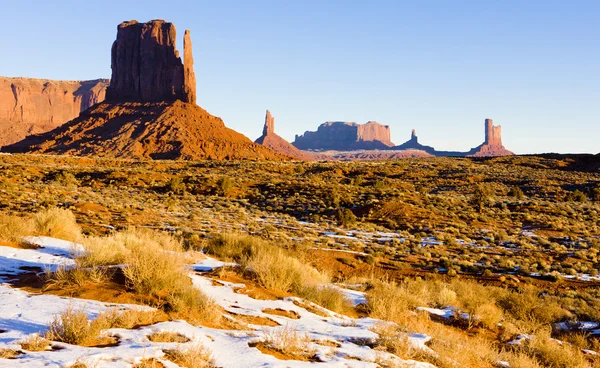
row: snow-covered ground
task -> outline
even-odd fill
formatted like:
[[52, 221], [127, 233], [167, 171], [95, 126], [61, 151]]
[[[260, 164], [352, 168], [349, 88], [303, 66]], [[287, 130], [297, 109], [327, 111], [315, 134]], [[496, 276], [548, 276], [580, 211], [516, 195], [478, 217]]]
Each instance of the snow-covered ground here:
[[[156, 358], [167, 367], [178, 367], [163, 357], [163, 349], [200, 345], [211, 351], [215, 365], [219, 367], [302, 367], [315, 366], [338, 367], [379, 367], [374, 361], [389, 361], [403, 367], [434, 367], [427, 363], [403, 360], [389, 353], [374, 350], [359, 341], [374, 341], [378, 336], [370, 329], [381, 321], [370, 318], [352, 318], [340, 315], [313, 304], [310, 306], [320, 311], [319, 315], [313, 313], [297, 304], [307, 303], [291, 296], [282, 300], [256, 300], [247, 295], [236, 293], [235, 289], [245, 285], [226, 282], [213, 283], [212, 279], [197, 273], [223, 266], [218, 260], [209, 258], [193, 266], [190, 274], [193, 284], [215, 300], [221, 306], [230, 313], [269, 318], [280, 325], [275, 327], [249, 325], [250, 330], [224, 330], [191, 325], [185, 321], [163, 322], [137, 329], [110, 329], [102, 332], [118, 338], [118, 345], [100, 348], [81, 347], [62, 343], [53, 343], [53, 350], [38, 352], [22, 351], [18, 341], [36, 333], [43, 334], [54, 317], [69, 308], [85, 311], [91, 320], [101, 312], [110, 308], [118, 308], [122, 310], [150, 307], [108, 303], [42, 294], [31, 294], [11, 287], [7, 284], [0, 284], [0, 349], [15, 349], [24, 352], [15, 359], [0, 359], [0, 367], [65, 367], [79, 361], [94, 367], [130, 367], [145, 358]], [[39, 245], [38, 249], [19, 249], [0, 246], [0, 272], [6, 281], [13, 275], [29, 270], [33, 267], [43, 269], [72, 264], [71, 253], [80, 250], [80, 245], [49, 238], [28, 238], [29, 242]], [[280, 360], [248, 345], [263, 340], [269, 334], [279, 329], [292, 329], [311, 338], [310, 348], [315, 350], [320, 362], [306, 362], [290, 360]], [[157, 343], [149, 341], [148, 336], [158, 331], [167, 331], [179, 333], [191, 340], [185, 343]], [[409, 334], [407, 339], [417, 348], [428, 349], [425, 344], [429, 339], [427, 335]], [[298, 319], [264, 313], [264, 309], [279, 309], [297, 313]], [[364, 302], [364, 294], [350, 289], [342, 289], [355, 304]], [[337, 342], [328, 346], [317, 343], [322, 341]]]

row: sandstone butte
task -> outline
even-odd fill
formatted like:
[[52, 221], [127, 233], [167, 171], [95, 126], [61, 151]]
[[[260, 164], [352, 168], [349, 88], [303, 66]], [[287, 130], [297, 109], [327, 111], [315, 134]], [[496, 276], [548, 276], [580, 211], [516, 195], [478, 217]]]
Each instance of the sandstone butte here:
[[485, 119], [485, 139], [483, 144], [474, 148], [466, 154], [469, 157], [484, 157], [503, 156], [514, 155], [514, 153], [505, 149], [502, 143], [501, 132], [501, 126], [493, 126], [493, 120], [488, 118], [489, 119]]
[[309, 152], [303, 152], [295, 147], [283, 138], [276, 134], [274, 130], [275, 119], [271, 114], [269, 110], [266, 110], [265, 122], [262, 136], [257, 139], [255, 143], [262, 145], [274, 151], [298, 160], [311, 160], [315, 158]]
[[156, 159], [258, 159], [283, 160], [288, 158], [265, 147], [254, 143], [244, 136], [226, 127], [221, 119], [211, 115], [196, 104], [196, 83], [193, 68], [190, 32], [186, 30], [184, 40], [183, 63], [176, 48], [176, 30], [173, 24], [158, 19], [145, 23], [134, 21], [123, 22], [118, 26], [117, 37], [111, 49], [112, 78], [106, 92], [106, 100], [81, 113], [77, 118], [47, 133], [29, 136], [22, 141], [2, 148], [6, 152], [20, 152]]
[[355, 150], [386, 149], [395, 145], [390, 141], [390, 127], [373, 121], [370, 121], [364, 124], [360, 124], [348, 122], [326, 122], [320, 125], [316, 132], [308, 131], [301, 135], [296, 135], [295, 140], [292, 144], [297, 148], [303, 150], [329, 150], [346, 151]]
[[105, 79], [82, 81], [57, 81], [38, 79], [0, 77], [0, 147], [20, 141], [30, 134], [37, 134], [49, 131], [76, 117], [83, 111], [95, 104], [104, 100], [106, 91], [109, 81]]

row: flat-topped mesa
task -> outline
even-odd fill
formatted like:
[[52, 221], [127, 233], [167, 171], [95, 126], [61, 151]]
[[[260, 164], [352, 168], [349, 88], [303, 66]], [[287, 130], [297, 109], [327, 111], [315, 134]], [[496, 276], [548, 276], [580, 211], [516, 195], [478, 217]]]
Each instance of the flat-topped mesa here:
[[187, 30], [184, 39], [184, 65], [176, 48], [176, 30], [174, 24], [160, 20], [153, 20], [143, 24], [134, 20], [121, 23], [118, 27], [117, 37], [113, 44], [111, 52], [111, 60], [112, 76], [106, 95], [107, 102], [124, 102], [128, 101], [145, 102], [172, 102], [176, 100], [195, 103], [196, 89], [190, 36]]
[[263, 130], [263, 136], [266, 136], [274, 133], [274, 123], [275, 119], [274, 118], [271, 114], [269, 110], [266, 110], [265, 122]]
[[301, 135], [296, 135], [293, 145], [299, 149], [308, 150], [337, 150], [341, 151], [367, 149], [386, 149], [392, 146], [390, 128], [388, 125], [383, 125], [374, 121], [370, 121], [364, 124], [359, 124], [351, 122], [326, 122], [320, 125], [315, 132], [308, 131]]

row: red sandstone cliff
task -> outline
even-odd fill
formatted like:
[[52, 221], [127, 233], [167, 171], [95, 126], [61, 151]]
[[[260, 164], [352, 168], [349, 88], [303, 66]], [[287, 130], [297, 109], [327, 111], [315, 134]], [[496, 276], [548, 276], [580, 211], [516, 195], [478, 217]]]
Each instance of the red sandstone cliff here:
[[104, 100], [108, 80], [102, 79], [87, 81], [58, 81], [38, 79], [0, 77], [0, 147], [19, 141], [31, 134], [43, 133], [55, 128], [79, 115], [81, 111], [85, 110], [91, 106]]

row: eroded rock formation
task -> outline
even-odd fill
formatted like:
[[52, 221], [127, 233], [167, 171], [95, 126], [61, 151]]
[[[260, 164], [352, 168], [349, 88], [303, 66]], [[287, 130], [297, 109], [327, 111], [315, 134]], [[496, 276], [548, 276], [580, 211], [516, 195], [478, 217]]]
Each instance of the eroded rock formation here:
[[256, 140], [255, 143], [262, 145], [278, 153], [300, 160], [310, 160], [314, 158], [311, 155], [298, 149], [281, 137], [275, 133], [274, 124], [275, 120], [268, 109], [266, 113], [263, 131], [263, 135]]
[[296, 135], [295, 140], [293, 144], [296, 148], [304, 150], [336, 150], [341, 151], [365, 149], [385, 149], [394, 146], [390, 139], [390, 127], [373, 121], [370, 121], [365, 124], [361, 124], [346, 122], [327, 122], [320, 125], [316, 132], [307, 131], [302, 135]]
[[114, 102], [132, 101], [139, 102], [172, 102], [178, 100], [195, 103], [196, 95], [196, 84], [193, 69], [193, 61], [189, 31], [185, 31], [184, 44], [184, 59], [187, 65], [182, 62], [176, 47], [176, 30], [174, 24], [160, 20], [154, 20], [143, 24], [134, 20], [121, 23], [118, 27], [117, 37], [112, 46], [111, 57], [112, 78], [107, 91], [107, 101]]
[[436, 150], [432, 147], [423, 145], [418, 142], [418, 137], [414, 128], [411, 133], [411, 137], [410, 140], [400, 145], [390, 148], [393, 150], [420, 150], [428, 153], [429, 154], [435, 154]]
[[30, 136], [24, 140], [2, 148], [6, 152], [20, 152], [98, 156], [107, 157], [155, 159], [225, 159], [284, 160], [288, 158], [265, 147], [254, 143], [241, 134], [227, 128], [221, 119], [210, 114], [194, 103], [190, 103], [195, 97], [196, 92], [192, 82], [194, 74], [192, 65], [189, 33], [186, 33], [184, 57], [187, 71], [184, 67], [175, 48], [175, 26], [163, 21], [153, 21], [143, 24], [132, 21], [120, 24], [116, 40], [112, 47], [113, 79], [107, 92], [107, 100], [81, 113], [79, 117], [47, 133]]
[[508, 150], [502, 145], [501, 130], [501, 126], [493, 126], [493, 120], [488, 118], [489, 119], [485, 119], [484, 128], [485, 126], [485, 139], [483, 144], [473, 149], [467, 153], [467, 156], [474, 157], [484, 157], [501, 156], [514, 155], [514, 153]]
[[68, 121], [78, 116], [80, 112], [104, 100], [108, 81], [104, 79], [85, 81], [58, 81], [38, 79], [0, 77], [0, 147], [19, 141], [31, 134], [43, 133], [55, 128]]

